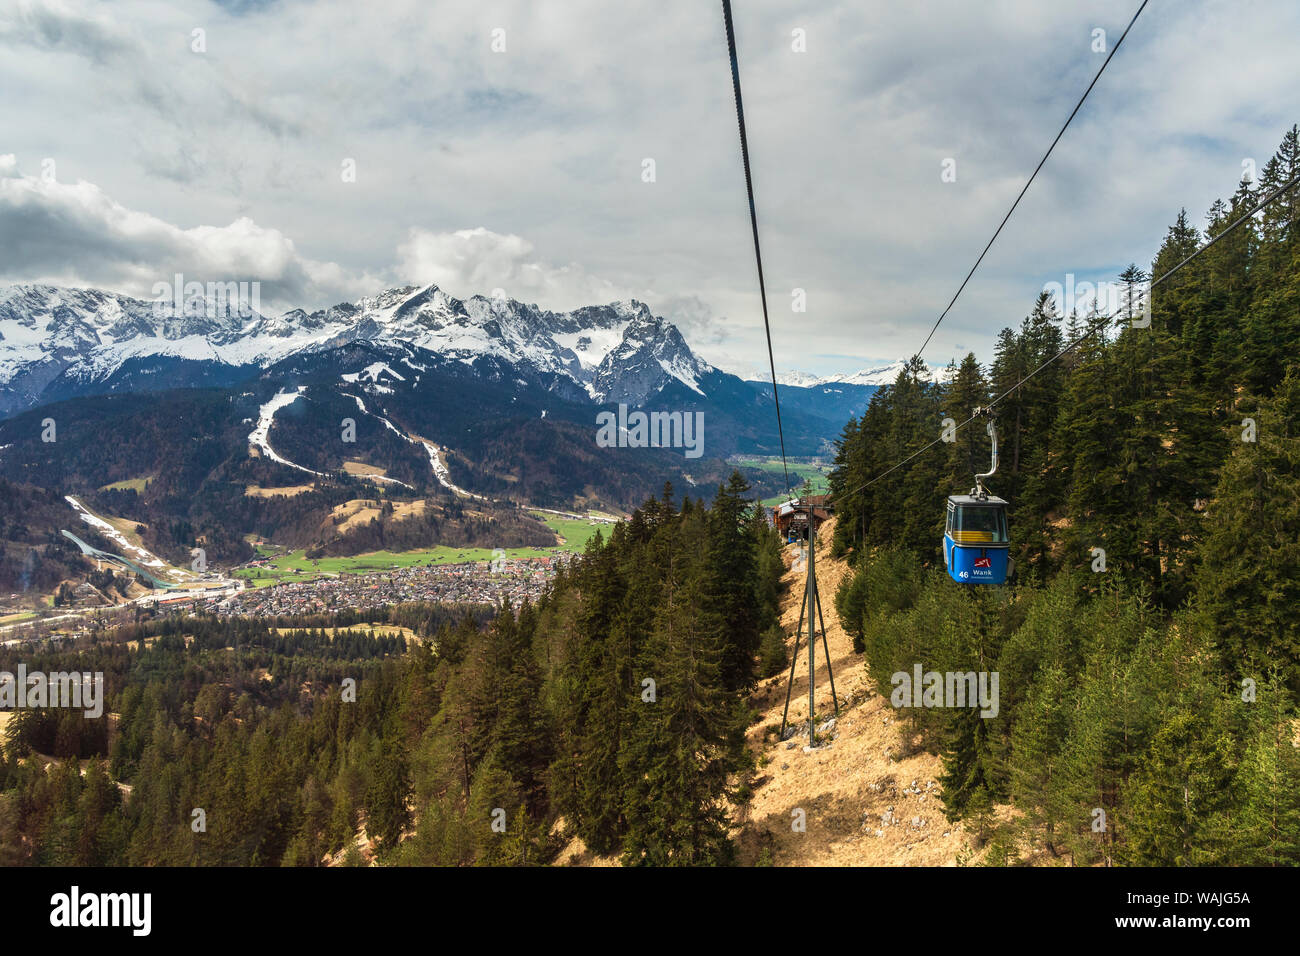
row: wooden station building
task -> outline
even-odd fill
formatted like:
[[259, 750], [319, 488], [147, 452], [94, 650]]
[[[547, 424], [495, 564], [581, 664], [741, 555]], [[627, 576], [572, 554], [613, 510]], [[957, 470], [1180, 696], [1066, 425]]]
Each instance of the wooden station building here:
[[828, 495], [812, 495], [805, 498], [796, 498], [776, 506], [773, 510], [773, 520], [783, 540], [807, 540], [810, 515], [818, 531], [834, 510], [833, 505], [827, 502]]

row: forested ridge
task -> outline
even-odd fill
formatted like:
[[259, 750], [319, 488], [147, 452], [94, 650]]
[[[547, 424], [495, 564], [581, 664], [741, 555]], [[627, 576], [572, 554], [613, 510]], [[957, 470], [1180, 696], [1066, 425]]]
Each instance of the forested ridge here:
[[[989, 720], [964, 710], [905, 709], [917, 745], [945, 755], [944, 796], [949, 817], [965, 819], [996, 845], [990, 861], [1013, 861], [1045, 846], [1049, 860], [1141, 864], [1300, 864], [1300, 730], [1295, 707], [1300, 686], [1300, 337], [1300, 190], [1293, 186], [1247, 225], [1233, 231], [1153, 291], [1150, 328], [1134, 327], [1130, 312], [1061, 315], [1050, 295], [1041, 294], [1018, 329], [1005, 329], [987, 369], [969, 354], [937, 385], [916, 360], [843, 431], [831, 483], [838, 514], [834, 548], [858, 569], [837, 595], [837, 607], [864, 652], [873, 680], [885, 695], [894, 671], [998, 671], [1001, 679], [1001, 711]], [[1089, 329], [1094, 333], [995, 405], [1003, 452], [990, 488], [1008, 501], [1016, 579], [1005, 588], [970, 589], [947, 579], [940, 554], [946, 494], [964, 494], [989, 461], [989, 441], [980, 422], [859, 490], [903, 458], [1011, 388]], [[1117, 280], [1126, 288], [1163, 274], [1300, 172], [1300, 146], [1294, 126], [1255, 183], [1243, 180], [1230, 200], [1213, 203], [1202, 234], [1181, 211], [1147, 271], [1131, 265]], [[1013, 803], [1011, 818], [993, 811]]]
[[[210, 563], [239, 564], [255, 556], [250, 533], [292, 549], [318, 547], [326, 555], [352, 555], [374, 547], [388, 550], [448, 546], [526, 547], [550, 544], [554, 538], [526, 512], [528, 507], [620, 510], [656, 493], [665, 478], [685, 483], [683, 468], [704, 488], [726, 480], [732, 469], [718, 457], [684, 463], [679, 449], [600, 449], [592, 440], [591, 411], [582, 411], [582, 422], [534, 416], [518, 421], [506, 414], [484, 416], [483, 408], [513, 408], [507, 384], [484, 384], [483, 405], [463, 404], [463, 377], [389, 402], [407, 434], [452, 442], [442, 453], [453, 483], [486, 496], [472, 502], [485, 521], [465, 514], [465, 502], [438, 482], [424, 448], [356, 410], [355, 398], [313, 383], [309, 399], [283, 408], [275, 418], [268, 440], [288, 459], [323, 474], [312, 476], [265, 456], [249, 456], [249, 431], [274, 391], [270, 384], [133, 393], [67, 399], [0, 421], [0, 479], [9, 493], [58, 499], [73, 494], [94, 511], [138, 523], [145, 548], [183, 567], [200, 536]], [[71, 521], [67, 508], [15, 507], [0, 519], [0, 581], [17, 582], [16, 592], [71, 576], [79, 562], [42, 545]], [[410, 524], [399, 517], [340, 534], [332, 522], [334, 509], [352, 500], [379, 497], [399, 505], [424, 499], [437, 504], [440, 513]], [[383, 475], [407, 485], [379, 485], [343, 470], [350, 462], [380, 467]], [[761, 469], [740, 467], [762, 497], [776, 493], [779, 483]], [[357, 416], [356, 442], [341, 441], [339, 420]], [[57, 441], [42, 441], [42, 421], [56, 422]], [[722, 426], [710, 420], [710, 443]], [[566, 415], [576, 416], [581, 407], [565, 405]], [[464, 428], [448, 432], [451, 417]]]
[[[736, 474], [711, 502], [674, 499], [670, 488], [588, 547], [538, 604], [484, 612], [401, 605], [376, 615], [271, 622], [203, 617], [146, 622], [96, 636], [85, 646], [22, 657], [29, 670], [104, 671], [111, 721], [84, 720], [78, 711], [26, 711], [11, 718], [0, 774], [0, 853], [5, 864], [319, 865], [331, 855], [360, 864], [353, 838], [363, 826], [383, 864], [533, 864], [549, 862], [570, 837], [631, 863], [719, 864], [733, 859], [729, 827], [753, 765], [743, 740], [762, 630], [774, 622], [781, 565], [778, 541]], [[0, 652], [0, 669], [16, 669], [16, 651]], [[389, 634], [384, 626], [411, 628], [415, 641]], [[206, 829], [194, 831], [195, 810], [202, 808]], [[331, 635], [327, 628], [352, 625], [360, 629]]]

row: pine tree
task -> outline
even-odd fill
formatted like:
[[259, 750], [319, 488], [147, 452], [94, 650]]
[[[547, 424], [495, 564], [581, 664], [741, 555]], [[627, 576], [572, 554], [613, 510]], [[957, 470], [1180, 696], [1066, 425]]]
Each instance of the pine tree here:
[[[972, 474], [987, 471], [989, 459], [988, 438], [979, 420], [955, 432], [953, 441], [942, 446], [946, 451], [947, 460], [942, 487], [951, 489], [950, 494], [964, 493], [973, 483]], [[944, 391], [940, 407], [942, 416], [957, 425], [967, 420], [977, 407], [987, 406], [989, 399], [989, 388], [980, 365], [973, 353], [967, 353], [959, 366], [952, 368], [953, 375]]]
[[1141, 766], [1125, 792], [1126, 842], [1121, 856], [1126, 863], [1141, 865], [1187, 866], [1217, 862], [1224, 851], [1227, 839], [1225, 823], [1231, 796], [1230, 785], [1235, 761], [1233, 744], [1220, 723], [1182, 709], [1170, 715], [1153, 739]]
[[[1254, 294], [1242, 326], [1246, 342], [1240, 350], [1239, 366], [1245, 379], [1244, 384], [1255, 393], [1269, 395], [1284, 376], [1286, 366], [1292, 362], [1300, 344], [1300, 183], [1290, 187], [1263, 211], [1258, 231], [1262, 241], [1251, 265]], [[1293, 126], [1285, 135], [1278, 151], [1263, 168], [1258, 194], [1270, 194], [1300, 174], [1300, 128]]]
[[833, 539], [833, 554], [843, 554], [851, 548], [862, 548], [865, 544], [865, 535], [867, 520], [867, 499], [860, 494], [848, 495], [849, 490], [860, 488], [871, 476], [865, 472], [870, 465], [861, 424], [867, 416], [865, 412], [861, 419], [849, 418], [835, 444], [836, 449], [829, 481], [829, 492], [836, 502], [837, 518]]
[[[506, 622], [498, 631], [505, 655], [504, 667], [494, 678], [500, 682], [499, 702], [491, 736], [493, 751], [500, 765], [509, 768], [523, 798], [526, 810], [537, 819], [543, 816], [547, 806], [545, 782], [547, 768], [552, 758], [551, 735], [548, 720], [542, 704], [543, 692], [541, 673], [531, 646], [536, 620], [533, 610], [526, 605], [521, 611], [517, 627]], [[501, 614], [512, 618], [512, 613], [507, 606]]]
[[1068, 487], [1067, 510], [1071, 522], [1062, 537], [1064, 567], [1072, 570], [1088, 566], [1095, 547], [1106, 551], [1109, 566], [1121, 567], [1118, 529], [1122, 507], [1122, 481], [1116, 467], [1122, 430], [1120, 416], [1113, 397], [1119, 386], [1117, 370], [1100, 331], [1100, 318], [1094, 309], [1086, 319], [1092, 333], [1074, 350], [1078, 362], [1069, 377], [1058, 423], [1059, 445], [1063, 449], [1062, 480]]
[[748, 526], [750, 499], [745, 498], [750, 485], [734, 470], [726, 486], [720, 486], [708, 515], [708, 539], [703, 601], [705, 618], [723, 650], [721, 677], [727, 689], [736, 690], [752, 687], [755, 656], [758, 650], [759, 623], [754, 600], [753, 584], [757, 570], [756, 547]]
[[365, 797], [367, 833], [377, 839], [382, 849], [390, 849], [397, 845], [403, 831], [411, 821], [407, 803], [410, 787], [405, 757], [395, 749], [381, 745], [375, 755], [369, 768], [370, 782]]
[[[583, 591], [583, 604], [578, 616], [578, 642], [576, 656], [564, 665], [562, 710], [557, 719], [559, 730], [557, 756], [551, 770], [552, 793], [567, 822], [594, 852], [607, 853], [616, 848], [623, 832], [622, 803], [623, 782], [617, 759], [625, 736], [631, 665], [614, 633], [622, 597], [628, 593], [613, 545], [602, 547], [589, 544], [577, 584]], [[642, 521], [636, 523], [649, 535], [649, 524], [641, 508]]]
[[1275, 673], [1257, 686], [1257, 699], [1245, 705], [1249, 718], [1245, 741], [1245, 751], [1238, 768], [1233, 794], [1237, 804], [1232, 830], [1236, 862], [1254, 866], [1294, 866], [1300, 863], [1300, 752], [1294, 744], [1295, 708]]
[[701, 614], [705, 571], [687, 557], [699, 551], [702, 527], [678, 542], [668, 563], [664, 594], [640, 666], [641, 672], [655, 677], [655, 696], [652, 701], [644, 694], [634, 706], [629, 742], [620, 757], [626, 781], [624, 812], [628, 821], [623, 858], [625, 863], [659, 865], [716, 865], [730, 862], [733, 852], [728, 833], [728, 776], [740, 767], [745, 746], [737, 698], [727, 690], [722, 674], [725, 649]]
[[1017, 499], [1020, 491], [1021, 457], [1024, 444], [1025, 410], [1024, 394], [1020, 389], [1011, 390], [1033, 370], [1027, 341], [1011, 329], [1005, 327], [999, 335], [990, 372], [991, 393], [996, 396], [1006, 396], [997, 406], [1000, 433], [1003, 445], [999, 487], [1005, 497], [1013, 501]]
[[769, 526], [765, 507], [757, 501], [751, 511], [747, 531], [755, 550], [753, 597], [759, 631], [765, 631], [777, 623], [784, 568], [781, 552], [780, 536], [774, 527]]
[[1219, 648], [1228, 671], [1238, 677], [1261, 673], [1270, 661], [1280, 667], [1283, 679], [1293, 693], [1300, 691], [1300, 629], [1291, 610], [1300, 605], [1300, 425], [1300, 368], [1293, 367], [1278, 388], [1275, 398], [1259, 405], [1255, 442], [1237, 441], [1207, 511], [1205, 535], [1199, 547], [1198, 600], [1215, 622]]
[[1011, 794], [1017, 807], [1024, 811], [1023, 826], [1044, 843], [1055, 856], [1057, 852], [1057, 830], [1068, 826], [1068, 813], [1060, 802], [1062, 748], [1068, 736], [1069, 724], [1069, 696], [1074, 687], [1063, 667], [1053, 662], [1035, 679], [1023, 708], [1018, 711], [1011, 737]]

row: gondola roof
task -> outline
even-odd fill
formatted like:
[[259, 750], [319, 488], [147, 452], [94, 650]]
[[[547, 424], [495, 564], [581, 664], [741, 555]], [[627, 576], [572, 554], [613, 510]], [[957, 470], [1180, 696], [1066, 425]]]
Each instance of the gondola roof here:
[[964, 506], [993, 506], [1000, 505], [1004, 506], [1008, 504], [1006, 500], [996, 496], [992, 495], [982, 498], [967, 494], [965, 495], [953, 495], [948, 497], [948, 501], [957, 505]]

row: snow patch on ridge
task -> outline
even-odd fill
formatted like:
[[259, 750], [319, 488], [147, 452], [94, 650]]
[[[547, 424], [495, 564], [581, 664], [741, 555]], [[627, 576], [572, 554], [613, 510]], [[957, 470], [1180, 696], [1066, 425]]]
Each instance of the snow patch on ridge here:
[[293, 392], [279, 391], [274, 397], [260, 408], [258, 424], [248, 437], [249, 443], [259, 449], [263, 455], [278, 463], [318, 477], [326, 477], [323, 473], [313, 470], [284, 459], [273, 450], [269, 442], [269, 431], [277, 411], [291, 404], [305, 394], [306, 386], [300, 386]]
[[683, 383], [689, 388], [702, 396], [706, 393], [700, 388], [696, 375], [697, 367], [682, 356], [676, 356], [670, 361], [659, 360], [659, 364], [667, 374]]
[[342, 380], [350, 384], [354, 384], [361, 380], [377, 383], [380, 375], [385, 373], [399, 381], [405, 381], [405, 378], [383, 362], [375, 362], [359, 372], [353, 373], [346, 373], [341, 376]]
[[399, 429], [388, 419], [382, 415], [368, 410], [362, 399], [356, 396], [349, 396], [355, 401], [360, 411], [378, 419], [390, 430], [406, 441], [420, 444], [428, 454], [433, 472], [440, 484], [457, 495], [485, 501], [489, 499], [484, 496], [473, 493], [456, 485], [451, 481], [449, 471], [440, 458], [441, 450], [436, 444], [409, 437]]
[[[779, 385], [798, 387], [814, 387], [837, 384], [882, 386], [894, 384], [899, 374], [907, 363], [900, 360], [888, 365], [860, 370], [856, 372], [820, 377], [807, 373], [797, 371], [777, 372], [777, 381]], [[948, 380], [947, 367], [927, 366], [929, 381], [941, 383]], [[747, 380], [760, 384], [771, 384], [770, 378], [764, 376]]]
[[484, 496], [475, 494], [457, 486], [451, 481], [449, 471], [440, 458], [441, 449], [436, 445], [426, 441], [421, 442], [429, 456], [432, 468], [440, 484], [460, 496], [483, 500], [489, 500]]
[[156, 569], [163, 569], [168, 577], [175, 579], [181, 577], [181, 573], [174, 569], [170, 569], [166, 563], [148, 550], [134, 544], [120, 531], [113, 525], [94, 514], [74, 496], [69, 495], [64, 498], [78, 513], [82, 520], [108, 538], [128, 556], [141, 566]]
[[606, 356], [622, 343], [624, 333], [630, 323], [630, 320], [607, 329], [594, 329], [565, 333], [557, 333], [552, 336], [553, 341], [562, 348], [573, 352], [584, 370], [594, 372], [604, 360]]

